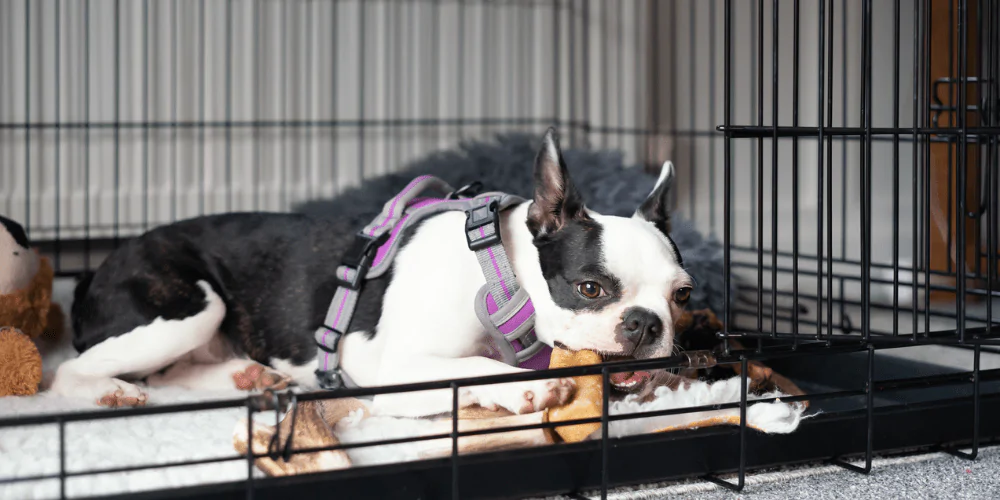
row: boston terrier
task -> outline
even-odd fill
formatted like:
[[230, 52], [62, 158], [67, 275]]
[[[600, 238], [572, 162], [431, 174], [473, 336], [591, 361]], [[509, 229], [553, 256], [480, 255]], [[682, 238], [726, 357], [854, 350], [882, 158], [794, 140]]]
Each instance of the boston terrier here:
[[[60, 365], [50, 390], [62, 395], [88, 398], [108, 407], [145, 405], [144, 385], [259, 390], [296, 385], [305, 390], [317, 389], [318, 350], [313, 334], [321, 326], [338, 284], [334, 272], [358, 230], [339, 220], [286, 213], [232, 213], [194, 218], [159, 227], [124, 243], [94, 273], [84, 276], [77, 285], [72, 312], [74, 345], [81, 355]], [[588, 209], [570, 177], [553, 129], [548, 130], [534, 163], [534, 197], [500, 212], [502, 242], [518, 282], [534, 302], [536, 339], [549, 346], [572, 350], [591, 349], [609, 360], [665, 357], [673, 354], [674, 326], [694, 286], [671, 239], [668, 200], [675, 170], [666, 162], [651, 193], [631, 218], [600, 215]], [[368, 387], [503, 374], [524, 370], [482, 355], [490, 340], [474, 311], [473, 299], [485, 281], [475, 254], [467, 247], [464, 213], [453, 211], [432, 215], [407, 229], [390, 271], [364, 284], [349, 331], [339, 343], [340, 367], [357, 385]], [[468, 387], [460, 392], [461, 404], [505, 409], [515, 413], [532, 412], [566, 402], [575, 388], [571, 378]], [[375, 396], [372, 413], [400, 416], [424, 416], [449, 412], [452, 406], [450, 389]], [[647, 371], [613, 374], [611, 384], [621, 392], [640, 392], [652, 378]]]

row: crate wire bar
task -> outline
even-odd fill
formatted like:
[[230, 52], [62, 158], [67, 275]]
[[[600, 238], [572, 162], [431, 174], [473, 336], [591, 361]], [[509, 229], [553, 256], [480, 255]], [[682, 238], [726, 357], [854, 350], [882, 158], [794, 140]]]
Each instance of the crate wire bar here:
[[[675, 210], [722, 241], [726, 304], [721, 363], [741, 365], [740, 403], [609, 416], [609, 375], [619, 370], [677, 368], [681, 358], [610, 363], [599, 366], [388, 387], [267, 396], [295, 403], [397, 392], [449, 388], [457, 416], [458, 390], [469, 385], [599, 374], [604, 388], [603, 417], [568, 423], [601, 422], [602, 439], [586, 443], [462, 456], [457, 443], [464, 436], [554, 425], [460, 432], [454, 416], [450, 433], [326, 447], [323, 451], [450, 438], [452, 454], [447, 459], [369, 467], [296, 478], [253, 478], [254, 460], [277, 450], [175, 462], [86, 470], [66, 470], [66, 425], [72, 422], [246, 407], [249, 431], [266, 402], [259, 397], [99, 412], [0, 418], [0, 428], [47, 424], [58, 425], [59, 473], [0, 478], [0, 485], [58, 478], [60, 498], [66, 498], [68, 478], [246, 459], [247, 480], [180, 489], [191, 497], [264, 498], [309, 491], [387, 492], [391, 483], [420, 496], [463, 498], [599, 491], [602, 499], [613, 486], [696, 476], [741, 491], [749, 470], [805, 461], [825, 461], [866, 475], [876, 452], [937, 447], [970, 460], [999, 436], [1000, 396], [985, 384], [1000, 381], [1000, 369], [981, 370], [982, 355], [997, 353], [1000, 156], [1000, 7], [994, 0], [707, 0], [422, 0], [240, 1], [3, 0], [0, 4], [0, 66], [14, 69], [0, 76], [0, 210], [20, 222], [65, 277], [90, 269], [123, 240], [153, 226], [194, 215], [246, 209], [287, 210], [296, 202], [335, 194], [457, 141], [556, 125], [570, 147], [621, 149], [627, 163], [652, 170], [672, 158], [680, 171]], [[809, 419], [789, 436], [766, 436], [746, 430], [748, 361], [776, 362], [858, 354], [858, 385], [784, 400], [853, 400], [855, 408]], [[916, 346], [951, 346], [972, 351], [970, 371], [877, 380], [876, 353]], [[739, 427], [610, 439], [610, 423], [621, 419], [739, 407]], [[965, 396], [880, 407], [875, 397], [930, 387], [965, 387]], [[691, 462], [622, 468], [624, 458], [661, 456], [663, 448], [685, 453]], [[518, 485], [490, 482], [484, 470], [537, 470]], [[158, 499], [178, 492], [150, 491], [119, 496]], [[317, 452], [278, 442], [284, 453]]]
[[[457, 399], [458, 388], [478, 385], [544, 379], [542, 378], [602, 374], [602, 385], [607, 386], [609, 373], [642, 369], [658, 369], [678, 367], [683, 360], [679, 358], [663, 358], [654, 360], [622, 361], [598, 365], [494, 376], [371, 388], [345, 389], [335, 393], [325, 392], [269, 394], [236, 399], [125, 409], [116, 412], [94, 411], [60, 415], [44, 415], [25, 417], [9, 417], [0, 419], [0, 428], [51, 423], [58, 423], [61, 430], [66, 423], [161, 414], [184, 411], [201, 411], [217, 409], [247, 407], [248, 431], [251, 436], [254, 414], [264, 411], [266, 402], [274, 407], [292, 397], [296, 403], [344, 397], [361, 397], [382, 394], [449, 388]], [[721, 364], [739, 363], [742, 369], [741, 385], [744, 390], [740, 402], [724, 404], [643, 412], [612, 416], [606, 411], [599, 417], [471, 431], [458, 431], [457, 419], [453, 419], [452, 433], [380, 440], [373, 442], [343, 444], [318, 448], [301, 448], [292, 450], [288, 440], [282, 444], [285, 454], [295, 454], [451, 438], [453, 454], [450, 459], [452, 471], [457, 473], [460, 460], [457, 449], [458, 437], [599, 422], [605, 431], [611, 421], [732, 408], [740, 408], [741, 422], [738, 432], [742, 457], [746, 434], [745, 417], [748, 404], [746, 396], [747, 376], [746, 366], [749, 359], [770, 359], [797, 354], [827, 355], [838, 352], [859, 351], [859, 347], [851, 346], [844, 348], [804, 348], [799, 353], [772, 351], [757, 356], [740, 354], [729, 359], [720, 359]], [[253, 493], [253, 460], [274, 455], [274, 450], [255, 454], [251, 448], [245, 455], [233, 455], [168, 463], [73, 471], [65, 471], [65, 448], [61, 447], [59, 473], [22, 478], [2, 478], [0, 484], [87, 475], [132, 471], [239, 460], [248, 460], [247, 496]], [[871, 385], [862, 390], [822, 393], [780, 398], [787, 402], [839, 398], [871, 393]], [[607, 484], [607, 450], [611, 448], [603, 437], [599, 443], [604, 463], [601, 485], [605, 496]], [[742, 488], [745, 465], [741, 457], [739, 485], [732, 485], [712, 475], [705, 478], [737, 490]], [[896, 390], [925, 383], [923, 379], [900, 382], [886, 386], [884, 390]], [[456, 474], [451, 481], [454, 495], [459, 494]], [[607, 411], [610, 391], [605, 391], [602, 403]], [[766, 403], [778, 399], [773, 397], [755, 400]], [[1000, 378], [1000, 370], [992, 370], [990, 374]], [[295, 406], [291, 404], [289, 413], [294, 415]], [[404, 468], [411, 464], [401, 464]]]

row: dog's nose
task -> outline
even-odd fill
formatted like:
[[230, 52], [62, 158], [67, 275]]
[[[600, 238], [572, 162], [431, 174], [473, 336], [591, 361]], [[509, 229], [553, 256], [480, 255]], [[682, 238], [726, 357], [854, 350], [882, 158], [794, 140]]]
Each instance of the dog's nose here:
[[649, 310], [644, 308], [635, 307], [627, 310], [623, 316], [623, 328], [625, 337], [632, 342], [640, 342], [644, 344], [651, 342], [662, 334], [663, 325], [658, 315]]

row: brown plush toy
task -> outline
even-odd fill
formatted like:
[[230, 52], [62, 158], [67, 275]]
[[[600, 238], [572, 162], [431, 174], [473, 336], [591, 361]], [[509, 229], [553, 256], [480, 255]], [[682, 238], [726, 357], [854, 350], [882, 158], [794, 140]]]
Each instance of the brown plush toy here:
[[41, 256], [30, 245], [22, 226], [0, 215], [0, 396], [36, 394], [42, 375], [41, 356], [32, 340], [46, 334], [59, 335], [62, 325], [62, 314], [58, 307], [51, 303], [52, 287], [54, 272], [48, 259]]

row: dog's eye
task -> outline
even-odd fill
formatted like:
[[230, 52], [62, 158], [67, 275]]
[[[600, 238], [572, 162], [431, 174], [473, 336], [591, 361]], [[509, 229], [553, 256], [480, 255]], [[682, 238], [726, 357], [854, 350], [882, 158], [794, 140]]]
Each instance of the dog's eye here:
[[583, 282], [578, 285], [578, 291], [585, 297], [589, 299], [595, 299], [606, 294], [603, 289], [598, 283], [589, 281], [587, 282]]
[[688, 287], [684, 287], [677, 290], [674, 295], [674, 299], [676, 303], [683, 305], [689, 301], [692, 288]]

